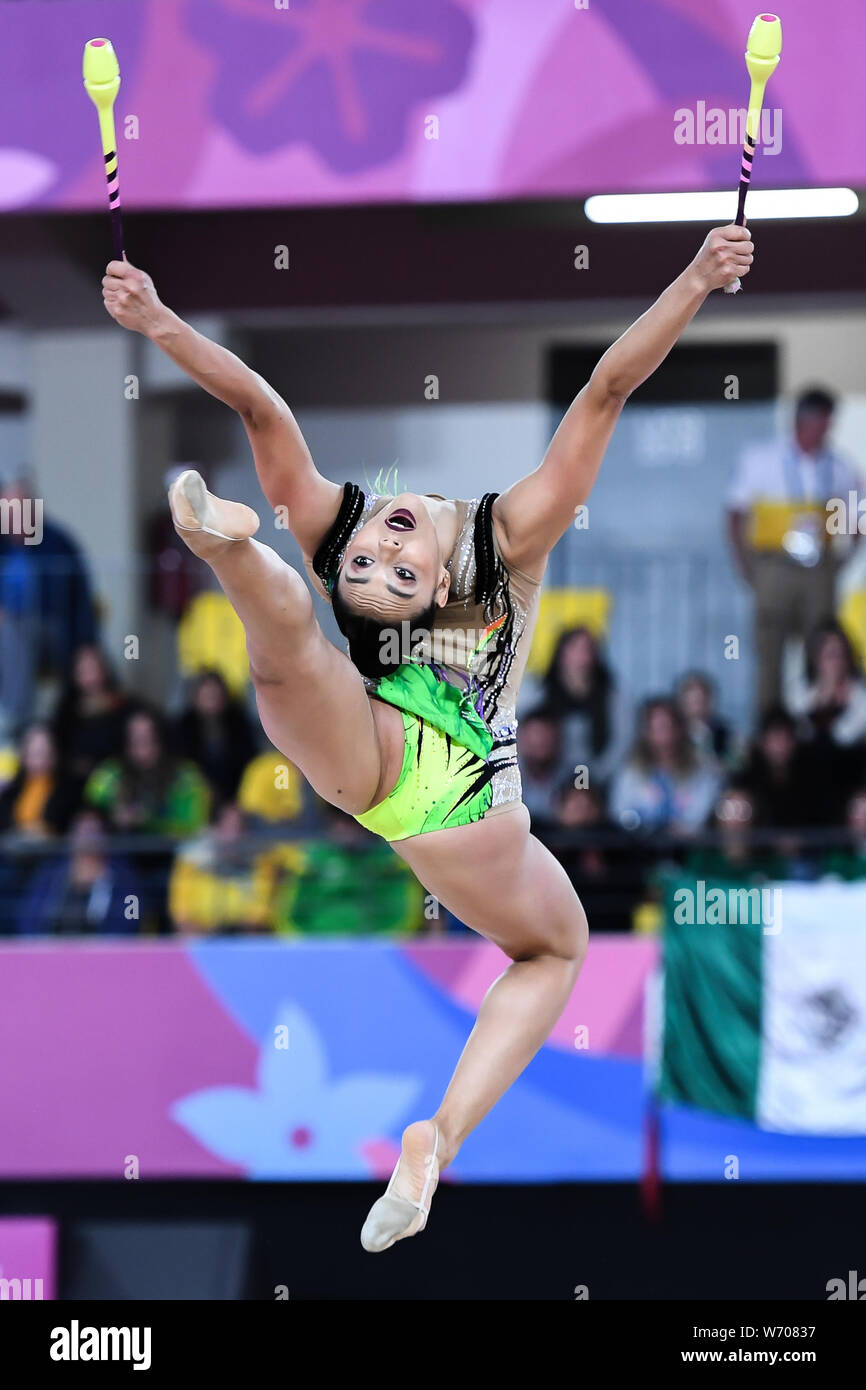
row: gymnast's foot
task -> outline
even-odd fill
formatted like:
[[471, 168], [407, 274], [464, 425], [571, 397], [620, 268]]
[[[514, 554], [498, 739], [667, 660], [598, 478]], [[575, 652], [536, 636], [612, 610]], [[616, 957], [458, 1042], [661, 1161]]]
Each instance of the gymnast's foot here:
[[180, 536], [195, 554], [205, 559], [227, 542], [234, 542], [250, 539], [261, 525], [258, 515], [249, 507], [244, 504], [223, 500], [208, 492], [200, 474], [193, 470], [185, 470], [169, 489], [168, 497], [175, 528]]
[[408, 1126], [402, 1137], [402, 1152], [384, 1195], [375, 1202], [368, 1215], [361, 1232], [361, 1243], [367, 1252], [380, 1252], [389, 1248], [397, 1241], [417, 1234], [426, 1226], [431, 1200], [439, 1179], [440, 1167], [446, 1160], [438, 1126], [432, 1120], [423, 1120]]

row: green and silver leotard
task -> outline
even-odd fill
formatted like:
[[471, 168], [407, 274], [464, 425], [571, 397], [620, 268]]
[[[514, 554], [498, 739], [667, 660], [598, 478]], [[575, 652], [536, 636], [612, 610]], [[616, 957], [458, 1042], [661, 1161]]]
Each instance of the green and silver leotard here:
[[[451, 594], [416, 659], [384, 677], [366, 680], [370, 695], [402, 709], [405, 741], [402, 768], [395, 788], [381, 803], [355, 819], [389, 841], [465, 824], [511, 809], [522, 800], [516, 749], [516, 696], [525, 666], [538, 608], [540, 582], [505, 564], [492, 523], [492, 506], [497, 494], [489, 493], [479, 500], [455, 500], [459, 521], [458, 538], [447, 566], [451, 574]], [[335, 526], [341, 549], [331, 547], [327, 567], [321, 562], [327, 547], [320, 549], [311, 568], [327, 591], [350, 539], [362, 525], [392, 500], [345, 484], [343, 504]]]
[[492, 785], [497, 766], [490, 757], [494, 744], [493, 735], [466, 696], [461, 697], [456, 687], [436, 675], [429, 665], [404, 665], [377, 684], [376, 696], [400, 707], [404, 726], [404, 756], [399, 780], [388, 797], [371, 810], [356, 817], [361, 824], [390, 841], [425, 832], [467, 824], [489, 813], [493, 800]]

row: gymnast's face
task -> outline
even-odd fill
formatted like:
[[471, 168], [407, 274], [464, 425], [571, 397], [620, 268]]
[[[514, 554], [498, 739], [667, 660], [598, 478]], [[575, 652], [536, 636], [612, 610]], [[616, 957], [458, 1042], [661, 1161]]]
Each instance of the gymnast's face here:
[[348, 546], [338, 577], [341, 597], [354, 612], [381, 620], [403, 620], [425, 610], [432, 601], [442, 607], [447, 601], [450, 579], [443, 564], [438, 534], [422, 497], [405, 492], [397, 497], [359, 530]]

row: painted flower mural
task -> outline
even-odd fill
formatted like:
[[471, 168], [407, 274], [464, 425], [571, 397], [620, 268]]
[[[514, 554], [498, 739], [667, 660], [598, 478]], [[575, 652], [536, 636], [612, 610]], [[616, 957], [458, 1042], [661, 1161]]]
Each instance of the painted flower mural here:
[[[352, 1073], [339, 1078], [330, 1078], [322, 1039], [307, 1015], [289, 1003], [280, 1008], [274, 1028], [263, 1042], [257, 1069], [258, 1090], [234, 1086], [217, 1086], [180, 1098], [171, 1109], [172, 1118], [190, 1132], [207, 1150], [224, 1160], [242, 1166], [249, 1177], [259, 1179], [369, 1177], [371, 1166], [364, 1154], [371, 1141], [401, 1128], [410, 1119], [409, 1110], [422, 1088], [421, 1080], [412, 1076], [371, 1072]], [[278, 1036], [286, 1037], [289, 1046], [277, 1046]]]
[[286, 8], [256, 0], [192, 0], [187, 21], [196, 39], [215, 53], [217, 66], [212, 102], [215, 115], [243, 147], [256, 154], [267, 154], [295, 140], [310, 144], [333, 171], [348, 174], [375, 167], [398, 155], [405, 146], [410, 114], [425, 99], [444, 95], [462, 86], [474, 35], [470, 16], [451, 0], [431, 0], [408, 6], [404, 0], [293, 0]]

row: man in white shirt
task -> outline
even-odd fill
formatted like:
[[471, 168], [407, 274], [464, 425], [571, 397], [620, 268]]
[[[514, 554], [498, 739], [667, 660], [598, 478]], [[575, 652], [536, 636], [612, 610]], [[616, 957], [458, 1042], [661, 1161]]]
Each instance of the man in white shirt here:
[[795, 636], [805, 638], [822, 622], [835, 617], [836, 578], [843, 555], [832, 542], [827, 525], [827, 502], [839, 498], [847, 504], [851, 492], [857, 490], [857, 479], [848, 464], [826, 444], [835, 408], [835, 398], [824, 389], [814, 388], [800, 393], [796, 402], [793, 437], [750, 446], [741, 456], [728, 495], [728, 528], [736, 566], [755, 594], [755, 633], [758, 667], [758, 712], [763, 712], [781, 700], [781, 672], [786, 639]]

